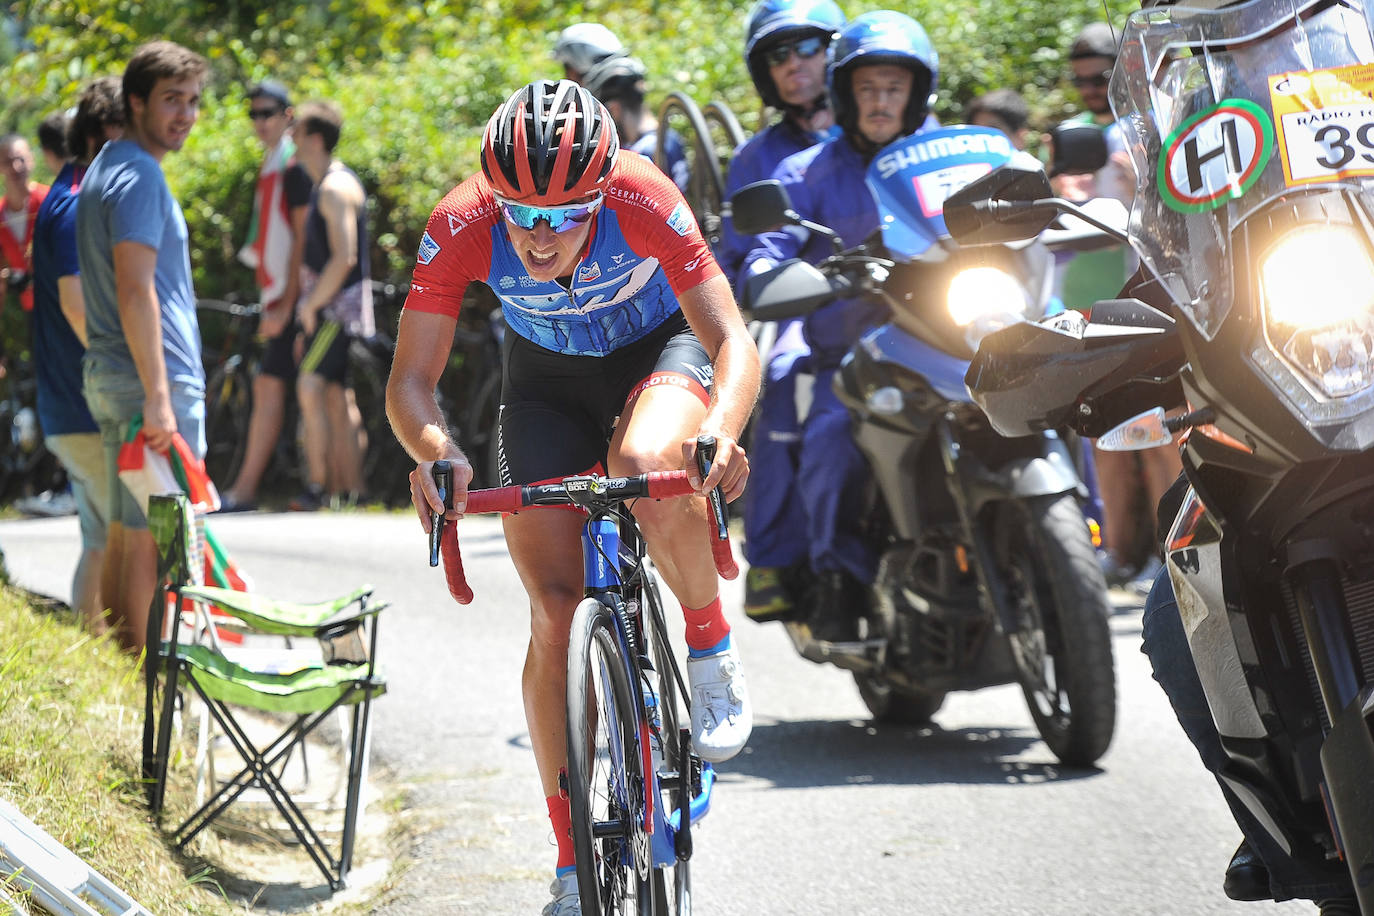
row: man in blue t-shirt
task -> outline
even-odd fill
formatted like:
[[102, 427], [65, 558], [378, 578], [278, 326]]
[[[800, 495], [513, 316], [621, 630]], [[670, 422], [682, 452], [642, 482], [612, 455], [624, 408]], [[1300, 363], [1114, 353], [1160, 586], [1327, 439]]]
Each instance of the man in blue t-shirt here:
[[126, 123], [124, 138], [107, 144], [90, 164], [79, 191], [77, 238], [81, 283], [86, 305], [87, 350], [84, 360], [84, 395], [101, 432], [107, 471], [110, 477], [109, 527], [101, 591], [121, 643], [135, 653], [145, 648], [147, 615], [156, 586], [156, 547], [141, 506], [118, 480], [117, 455], [132, 420], [139, 419], [149, 448], [166, 452], [178, 431], [196, 455], [204, 455], [204, 376], [184, 217], [163, 176], [161, 162], [167, 153], [181, 149], [198, 117], [201, 93], [208, 66], [202, 57], [170, 41], [155, 41], [142, 45], [127, 64], [122, 81]]
[[32, 254], [34, 302], [32, 321], [38, 416], [48, 449], [62, 461], [71, 481], [80, 523], [82, 551], [72, 584], [72, 603], [95, 633], [103, 633], [106, 627], [99, 588], [108, 517], [109, 482], [99, 430], [82, 393], [82, 361], [87, 333], [76, 241], [77, 194], [89, 163], [107, 140], [121, 136], [125, 117], [120, 83], [117, 77], [102, 77], [87, 86], [67, 127], [66, 145], [75, 158], [64, 163], [35, 218]]

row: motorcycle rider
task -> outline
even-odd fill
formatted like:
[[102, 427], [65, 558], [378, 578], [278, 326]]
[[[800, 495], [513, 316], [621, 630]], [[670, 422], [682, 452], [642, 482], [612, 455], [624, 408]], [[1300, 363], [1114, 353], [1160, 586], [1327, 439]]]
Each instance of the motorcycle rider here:
[[[726, 176], [726, 198], [750, 183], [770, 177], [781, 160], [837, 133], [825, 88], [826, 50], [847, 19], [833, 0], [757, 0], [746, 19], [745, 62], [762, 102], [783, 116], [759, 131], [735, 151]], [[746, 576], [745, 612], [758, 621], [781, 619], [794, 611], [797, 571], [790, 564], [805, 559], [805, 518], [790, 486], [797, 476], [797, 444], [800, 438], [795, 390], [801, 361], [808, 353], [798, 320], [784, 322], [766, 359], [766, 378], [751, 441], [751, 463], [759, 472], [745, 497], [745, 550], [751, 565]], [[717, 254], [723, 270], [734, 281], [754, 241], [737, 234], [727, 216]]]
[[[833, 228], [847, 247], [859, 244], [880, 226], [876, 205], [864, 182], [867, 166], [881, 148], [923, 126], [937, 87], [938, 56], [922, 25], [904, 14], [887, 10], [867, 13], [846, 24], [832, 44], [826, 80], [833, 112], [841, 133], [784, 160], [772, 175], [784, 184], [800, 217]], [[803, 319], [803, 335], [810, 352], [804, 363], [814, 377], [813, 401], [801, 427], [796, 483], [773, 481], [798, 504], [804, 519], [805, 543], [795, 543], [793, 557], [777, 557], [778, 565], [808, 561], [815, 581], [806, 603], [814, 638], [838, 643], [857, 638], [857, 618], [865, 604], [864, 590], [875, 578], [876, 555], [863, 536], [859, 513], [842, 499], [860, 490], [869, 473], [866, 464], [851, 435], [849, 414], [832, 390], [832, 380], [843, 356], [862, 333], [885, 319], [885, 308], [862, 299], [834, 301]], [[745, 277], [797, 256], [816, 263], [833, 252], [830, 240], [795, 227], [760, 235], [745, 261]]]

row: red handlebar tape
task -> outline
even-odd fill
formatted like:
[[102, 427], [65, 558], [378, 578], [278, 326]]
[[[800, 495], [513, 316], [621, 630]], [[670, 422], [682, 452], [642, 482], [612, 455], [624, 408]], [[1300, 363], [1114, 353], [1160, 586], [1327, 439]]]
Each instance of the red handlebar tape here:
[[[465, 578], [455, 524], [446, 524], [441, 539], [441, 550], [448, 589], [457, 603], [467, 605], [474, 595]], [[529, 507], [524, 501], [524, 488], [520, 486], [472, 490], [468, 492], [464, 514], [512, 512]], [[684, 470], [646, 473], [648, 497], [658, 499], [690, 495], [695, 492]], [[720, 575], [729, 581], [737, 577], [738, 568], [728, 539], [716, 539], [717, 526], [714, 519], [708, 515], [708, 536], [711, 540], [714, 563]]]

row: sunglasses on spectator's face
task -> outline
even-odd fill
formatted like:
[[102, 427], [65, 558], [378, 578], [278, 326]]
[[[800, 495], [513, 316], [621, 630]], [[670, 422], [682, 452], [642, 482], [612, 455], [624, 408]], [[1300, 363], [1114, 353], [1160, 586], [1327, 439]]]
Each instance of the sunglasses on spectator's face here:
[[555, 233], [567, 232], [587, 222], [600, 207], [604, 199], [600, 195], [589, 201], [584, 201], [562, 206], [550, 207], [528, 206], [508, 201], [498, 197], [497, 201], [505, 219], [517, 227], [528, 230], [534, 229], [538, 221], [544, 220]]
[[796, 41], [775, 46], [763, 52], [765, 62], [770, 66], [777, 66], [786, 62], [794, 51], [800, 58], [808, 59], [813, 57], [824, 49], [825, 45], [821, 38], [813, 36]]
[[275, 107], [273, 108], [250, 108], [249, 112], [249, 116], [251, 120], [255, 121], [268, 119], [282, 112], [284, 109]]
[[1072, 76], [1071, 81], [1072, 85], [1078, 88], [1090, 87], [1099, 88], [1106, 88], [1109, 84], [1111, 74], [1111, 70], [1106, 70], [1099, 74], [1087, 76]]

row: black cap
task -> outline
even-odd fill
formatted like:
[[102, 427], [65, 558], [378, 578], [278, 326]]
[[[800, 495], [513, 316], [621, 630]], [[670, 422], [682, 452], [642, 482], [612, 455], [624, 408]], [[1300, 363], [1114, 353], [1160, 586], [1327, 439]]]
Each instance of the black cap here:
[[284, 107], [288, 107], [292, 105], [288, 91], [284, 85], [274, 80], [269, 79], [256, 83], [249, 91], [247, 96], [250, 100], [254, 98], [263, 97], [271, 98]]
[[1092, 57], [1116, 58], [1118, 45], [1117, 37], [1110, 26], [1104, 22], [1092, 22], [1081, 30], [1071, 46], [1068, 55], [1070, 60]]

